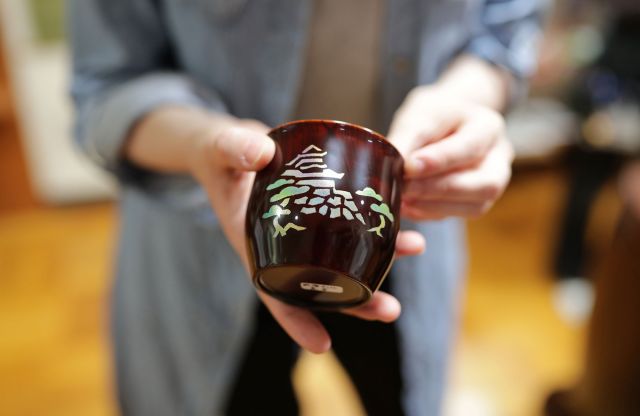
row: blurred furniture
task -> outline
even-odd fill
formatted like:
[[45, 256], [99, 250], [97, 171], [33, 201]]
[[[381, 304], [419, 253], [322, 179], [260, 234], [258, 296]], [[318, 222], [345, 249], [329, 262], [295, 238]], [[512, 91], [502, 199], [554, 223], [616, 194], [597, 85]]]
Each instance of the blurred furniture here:
[[579, 148], [571, 150], [568, 160], [570, 175], [566, 204], [561, 221], [561, 226], [556, 250], [554, 269], [556, 277], [560, 279], [567, 279], [584, 278], [591, 266], [589, 262], [591, 256], [586, 241], [587, 227], [591, 208], [599, 192], [608, 181], [615, 176], [622, 162], [622, 157], [617, 153]]
[[572, 155], [570, 186], [556, 254], [555, 271], [558, 277], [583, 277], [589, 268], [589, 254], [585, 245], [585, 232], [590, 208], [598, 192], [607, 181], [615, 176], [619, 168], [626, 159], [640, 152], [640, 12], [616, 15], [611, 20], [602, 52], [596, 61], [580, 73], [574, 85], [570, 100], [570, 107], [580, 119], [581, 125], [576, 134], [579, 143]]
[[19, 133], [15, 111], [13, 104], [12, 93], [7, 75], [6, 64], [2, 50], [2, 33], [0, 33], [0, 210], [23, 208], [35, 205], [35, 198], [30, 188], [23, 150], [19, 138]]
[[547, 402], [545, 412], [546, 416], [640, 416], [640, 255], [638, 251], [640, 244], [640, 164], [636, 163], [623, 178], [623, 197], [626, 202], [626, 210], [620, 221], [616, 237], [607, 254], [594, 273], [597, 296], [589, 333], [584, 375], [574, 389], [552, 395]]

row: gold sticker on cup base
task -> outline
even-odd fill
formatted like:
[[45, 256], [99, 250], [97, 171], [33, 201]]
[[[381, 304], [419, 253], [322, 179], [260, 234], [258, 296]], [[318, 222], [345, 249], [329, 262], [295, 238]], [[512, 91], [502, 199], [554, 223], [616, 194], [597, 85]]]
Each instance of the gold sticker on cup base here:
[[312, 291], [328, 293], [343, 293], [344, 289], [340, 286], [315, 283], [307, 282], [301, 282], [300, 285], [301, 289], [309, 291]]

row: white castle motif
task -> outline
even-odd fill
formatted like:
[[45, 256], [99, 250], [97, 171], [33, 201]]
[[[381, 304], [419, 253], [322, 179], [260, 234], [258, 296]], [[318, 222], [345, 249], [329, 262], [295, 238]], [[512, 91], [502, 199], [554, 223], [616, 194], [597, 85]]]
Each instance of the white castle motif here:
[[[323, 160], [327, 152], [311, 144], [293, 159], [285, 164], [287, 168], [276, 181], [267, 186], [266, 190], [277, 192], [268, 200], [273, 204], [261, 218], [266, 219], [273, 218], [274, 238], [278, 236], [285, 236], [289, 230], [303, 231], [307, 228], [289, 221], [285, 225], [281, 225], [281, 220], [286, 220], [292, 213], [292, 209], [304, 215], [321, 215], [333, 219], [343, 217], [348, 220], [357, 220], [366, 226], [366, 222], [351, 193], [347, 191], [337, 189], [335, 182], [343, 178], [345, 174], [336, 172], [328, 167]], [[368, 186], [362, 190], [358, 190], [354, 194], [361, 196], [361, 208], [368, 208], [378, 214], [380, 224], [366, 231], [373, 232], [382, 237], [381, 231], [386, 225], [385, 216], [389, 221], [394, 222], [394, 217], [381, 195]]]

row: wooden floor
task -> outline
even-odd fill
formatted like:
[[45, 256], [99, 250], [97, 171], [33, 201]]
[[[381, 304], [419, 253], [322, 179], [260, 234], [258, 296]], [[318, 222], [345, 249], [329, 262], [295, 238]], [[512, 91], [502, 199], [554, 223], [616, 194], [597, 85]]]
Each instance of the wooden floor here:
[[[0, 212], [0, 415], [115, 415], [107, 332], [109, 276], [116, 212], [109, 203], [69, 208], [46, 208]], [[548, 265], [558, 220], [558, 211], [565, 191], [563, 177], [557, 169], [519, 171], [508, 193], [488, 216], [469, 225], [471, 251], [473, 258], [461, 320], [461, 329], [453, 356], [446, 415], [537, 416], [544, 396], [549, 390], [570, 382], [579, 374], [585, 330], [564, 324], [555, 314], [550, 301], [552, 285]], [[304, 355], [294, 375], [305, 415], [354, 416], [362, 413], [346, 378], [330, 355], [315, 357]], [[611, 228], [616, 207], [614, 194], [609, 190], [595, 209], [598, 219], [590, 235], [595, 242], [604, 239]], [[337, 395], [343, 398], [331, 401], [324, 399]]]

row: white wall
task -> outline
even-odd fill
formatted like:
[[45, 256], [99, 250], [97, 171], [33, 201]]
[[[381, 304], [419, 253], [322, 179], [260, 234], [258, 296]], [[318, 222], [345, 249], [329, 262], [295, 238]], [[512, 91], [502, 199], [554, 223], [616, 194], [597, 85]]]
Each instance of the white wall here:
[[34, 41], [34, 36], [26, 0], [0, 0], [0, 29], [3, 33], [7, 61], [23, 137], [30, 177], [35, 191], [42, 201], [54, 204], [62, 204], [112, 198], [115, 187], [113, 181], [76, 151], [72, 144], [72, 111], [67, 91], [69, 74], [68, 50], [65, 44], [39, 44]]

